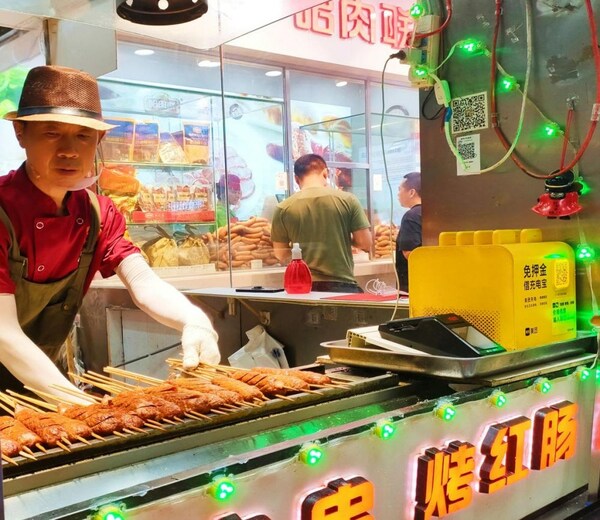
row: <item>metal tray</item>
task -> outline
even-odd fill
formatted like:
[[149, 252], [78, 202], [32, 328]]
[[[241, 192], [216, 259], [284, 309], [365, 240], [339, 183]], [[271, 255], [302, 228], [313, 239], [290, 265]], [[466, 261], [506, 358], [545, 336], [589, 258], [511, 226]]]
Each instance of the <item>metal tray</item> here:
[[475, 358], [466, 358], [426, 355], [414, 355], [389, 351], [376, 346], [368, 345], [362, 348], [348, 347], [346, 339], [321, 343], [322, 346], [328, 349], [330, 358], [333, 362], [354, 366], [385, 369], [390, 371], [420, 374], [459, 381], [481, 379], [491, 375], [543, 364], [555, 360], [597, 353], [596, 334], [581, 334], [573, 340], [538, 347]]

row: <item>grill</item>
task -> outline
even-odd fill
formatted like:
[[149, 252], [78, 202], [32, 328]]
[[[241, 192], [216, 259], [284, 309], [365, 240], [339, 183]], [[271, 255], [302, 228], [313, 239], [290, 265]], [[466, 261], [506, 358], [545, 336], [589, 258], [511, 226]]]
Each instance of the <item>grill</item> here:
[[[214, 435], [224, 429], [240, 431], [256, 428], [256, 421], [263, 419], [269, 421], [275, 416], [284, 422], [295, 412], [295, 417], [306, 417], [316, 405], [364, 395], [378, 390], [398, 388], [399, 382], [397, 375], [339, 367], [328, 373], [333, 380], [333, 384], [322, 387], [311, 386], [308, 390], [279, 395], [260, 402], [242, 403], [238, 406], [219, 407], [205, 414], [188, 413], [173, 420], [148, 421], [140, 428], [117, 431], [109, 435], [77, 441], [55, 447], [34, 446], [25, 456], [19, 455], [2, 461], [2, 469], [4, 474], [6, 495], [38, 487], [40, 483], [38, 478], [26, 479], [21, 477], [41, 473], [50, 471], [50, 480], [69, 478], [90, 473], [110, 459], [110, 466], [119, 465], [124, 461], [144, 460], [160, 454], [178, 451], [189, 442], [194, 446], [214, 442]], [[125, 389], [129, 383], [92, 373], [80, 377], [83, 381], [95, 383], [98, 388]], [[164, 382], [146, 376], [107, 367], [106, 371], [135, 382], [140, 387]], [[41, 408], [41, 402], [27, 397], [12, 393], [9, 397], [3, 396], [4, 402], [34, 402], [34, 406]], [[305, 368], [317, 372], [323, 370], [320, 365]], [[61, 473], [69, 465], [69, 475]], [[232, 425], [241, 427], [231, 429]], [[252, 428], [246, 427], [253, 422]], [[97, 465], [88, 462], [97, 461]]]

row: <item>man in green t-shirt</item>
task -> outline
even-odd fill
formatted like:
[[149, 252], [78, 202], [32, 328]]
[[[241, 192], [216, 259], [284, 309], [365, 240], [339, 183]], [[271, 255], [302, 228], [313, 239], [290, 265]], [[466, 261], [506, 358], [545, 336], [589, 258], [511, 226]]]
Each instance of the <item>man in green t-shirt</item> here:
[[289, 262], [291, 255], [290, 244], [298, 242], [302, 250], [303, 258], [310, 268], [313, 279], [312, 291], [345, 292], [362, 292], [354, 277], [353, 269], [352, 246], [367, 251], [371, 249], [372, 241], [369, 222], [357, 198], [353, 194], [337, 190], [328, 186], [328, 173], [327, 164], [321, 156], [314, 154], [307, 154], [296, 160], [294, 167], [295, 178], [301, 190], [277, 205], [273, 217], [271, 235], [275, 254], [280, 261], [285, 264]]

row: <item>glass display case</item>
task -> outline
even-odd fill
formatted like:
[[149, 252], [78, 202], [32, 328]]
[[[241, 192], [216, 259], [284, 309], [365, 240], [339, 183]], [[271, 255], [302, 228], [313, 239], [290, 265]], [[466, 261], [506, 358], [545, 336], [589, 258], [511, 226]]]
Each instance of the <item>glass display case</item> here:
[[270, 239], [270, 222], [262, 214], [266, 194], [264, 176], [271, 177], [268, 162], [274, 146], [283, 147], [282, 102], [244, 96], [226, 96], [223, 100], [220, 94], [204, 90], [179, 88], [101, 78], [100, 84], [105, 121], [116, 126], [106, 134], [102, 144], [102, 170], [98, 185], [100, 193], [110, 196], [127, 220], [129, 236], [141, 249], [152, 267], [170, 267], [193, 266], [202, 272], [276, 264]]

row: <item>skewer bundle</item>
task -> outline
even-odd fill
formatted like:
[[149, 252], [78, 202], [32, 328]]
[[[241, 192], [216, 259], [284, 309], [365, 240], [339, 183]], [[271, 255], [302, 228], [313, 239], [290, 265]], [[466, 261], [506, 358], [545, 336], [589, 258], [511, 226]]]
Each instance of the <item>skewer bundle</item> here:
[[[261, 406], [267, 400], [274, 397], [290, 400], [290, 393], [320, 393], [310, 387], [342, 387], [328, 376], [312, 372], [291, 369], [257, 368], [246, 370], [222, 366], [204, 366], [191, 371], [184, 370], [179, 360], [168, 360], [169, 365], [176, 369], [179, 376], [166, 381], [110, 367], [104, 369], [108, 374], [132, 380], [133, 384], [92, 372], [74, 376], [82, 382], [90, 384], [107, 393], [102, 398], [88, 395], [90, 405], [80, 405], [28, 387], [40, 396], [58, 403], [53, 404], [9, 391], [9, 395], [0, 393], [0, 407], [10, 416], [0, 416], [0, 444], [2, 459], [7, 463], [18, 464], [13, 457], [19, 456], [36, 459], [33, 448], [43, 452], [56, 447], [71, 452], [73, 442], [89, 444], [92, 438], [103, 440], [112, 435], [121, 436], [147, 431], [143, 427], [161, 430], [168, 424], [175, 425], [189, 419], [210, 419], [209, 414], [225, 414], [245, 408]], [[76, 394], [74, 390], [60, 388], [63, 392]], [[79, 398], [83, 395], [77, 392]]]

